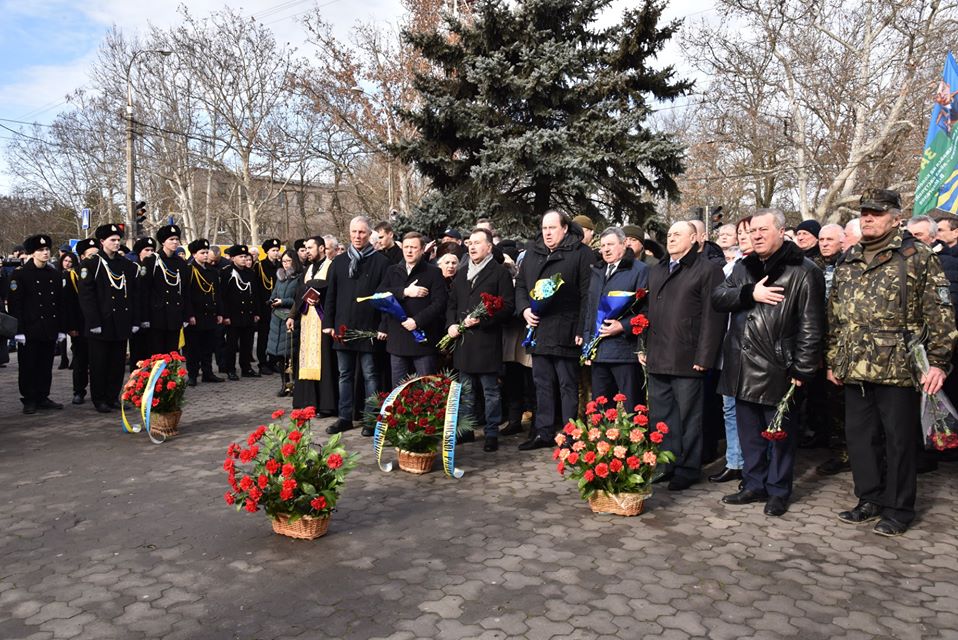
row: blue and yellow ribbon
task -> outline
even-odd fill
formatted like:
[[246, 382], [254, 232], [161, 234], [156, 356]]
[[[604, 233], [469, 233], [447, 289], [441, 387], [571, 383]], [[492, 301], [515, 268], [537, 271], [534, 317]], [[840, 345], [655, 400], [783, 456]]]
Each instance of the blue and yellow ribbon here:
[[143, 422], [143, 427], [139, 424], [130, 424], [125, 414], [125, 400], [121, 400], [121, 413], [123, 425], [123, 429], [128, 433], [139, 433], [144, 427], [151, 441], [156, 444], [160, 444], [164, 442], [166, 438], [158, 439], [153, 435], [150, 426], [150, 418], [152, 406], [152, 401], [156, 383], [166, 368], [167, 364], [164, 360], [159, 360], [154, 365], [144, 389], [144, 393], [141, 399], [141, 404], [140, 411]]

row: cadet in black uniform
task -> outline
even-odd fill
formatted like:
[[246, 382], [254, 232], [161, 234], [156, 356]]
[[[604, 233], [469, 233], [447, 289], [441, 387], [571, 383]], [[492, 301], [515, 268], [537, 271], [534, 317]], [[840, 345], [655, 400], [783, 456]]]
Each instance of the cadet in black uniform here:
[[239, 354], [240, 369], [244, 377], [260, 377], [252, 368], [252, 353], [254, 332], [259, 319], [259, 303], [262, 293], [250, 268], [251, 255], [246, 245], [232, 245], [226, 252], [234, 264], [223, 269], [220, 275], [220, 286], [223, 314], [223, 323], [226, 327], [227, 350], [226, 355], [226, 372], [229, 379], [234, 381], [239, 379], [235, 371], [237, 354]]
[[[150, 332], [148, 318], [145, 310], [141, 309], [136, 316], [144, 320], [137, 333], [131, 335], [129, 341], [129, 367], [131, 372], [136, 369], [136, 363], [151, 356]], [[155, 252], [157, 248], [156, 240], [151, 237], [144, 237], [137, 240], [133, 245], [134, 263], [137, 269], [137, 284], [139, 285], [146, 272], [144, 267], [145, 263]], [[121, 245], [118, 253], [123, 256], [127, 254]], [[140, 303], [145, 302], [142, 296], [139, 296]]]
[[24, 240], [24, 252], [31, 255], [30, 259], [12, 272], [9, 285], [8, 304], [9, 313], [17, 319], [17, 333], [14, 338], [18, 344], [19, 386], [24, 414], [34, 414], [39, 409], [62, 409], [62, 405], [49, 400], [55, 345], [63, 336], [63, 317], [61, 312], [62, 284], [60, 273], [49, 263], [52, 240], [48, 235], [34, 235]]
[[101, 243], [101, 251], [81, 262], [79, 297], [89, 349], [91, 398], [97, 411], [106, 413], [119, 407], [119, 393], [123, 383], [126, 340], [139, 330], [140, 321], [137, 294], [137, 266], [119, 253], [121, 238], [118, 224], [107, 224], [96, 228], [95, 236]]
[[159, 247], [155, 253], [143, 261], [140, 278], [140, 297], [144, 306], [143, 318], [145, 322], [141, 326], [149, 329], [149, 355], [178, 351], [180, 334], [191, 314], [186, 290], [189, 268], [185, 260], [176, 253], [180, 243], [181, 229], [175, 225], [167, 225], [158, 229], [156, 237]]
[[213, 373], [212, 364], [212, 356], [216, 341], [216, 329], [222, 322], [223, 314], [219, 291], [219, 273], [211, 264], [214, 259], [209, 243], [205, 238], [189, 243], [188, 248], [192, 258], [189, 268], [188, 285], [186, 295], [191, 315], [188, 318], [188, 326], [184, 329], [185, 339], [184, 351], [187, 363], [188, 379], [187, 386], [195, 386], [199, 372], [203, 372], [203, 382], [217, 383], [225, 381]]
[[277, 372], [269, 365], [267, 351], [272, 313], [270, 295], [276, 282], [276, 273], [280, 266], [281, 240], [273, 238], [264, 241], [261, 246], [265, 257], [254, 265], [255, 278], [263, 294], [258, 311], [260, 319], [257, 325], [257, 360], [259, 364], [259, 372], [267, 376]]
[[77, 242], [75, 249], [80, 261], [72, 269], [63, 273], [63, 290], [62, 307], [65, 331], [71, 336], [73, 364], [73, 405], [84, 404], [89, 377], [89, 355], [87, 339], [84, 334], [84, 322], [79, 300], [80, 275], [80, 263], [98, 252], [100, 243], [93, 237]]

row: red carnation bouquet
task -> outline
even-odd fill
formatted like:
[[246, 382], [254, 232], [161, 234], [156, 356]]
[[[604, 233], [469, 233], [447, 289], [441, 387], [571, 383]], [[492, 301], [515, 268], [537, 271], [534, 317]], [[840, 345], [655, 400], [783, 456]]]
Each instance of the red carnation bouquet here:
[[653, 428], [649, 428], [648, 409], [642, 405], [636, 405], [632, 413], [624, 407], [625, 395], [619, 394], [613, 397], [614, 407], [605, 396], [600, 396], [586, 406], [586, 420], [570, 420], [556, 437], [557, 446], [553, 456], [557, 463], [557, 471], [563, 475], [568, 471], [570, 476], [577, 481], [581, 497], [586, 500], [601, 492], [612, 494], [651, 492], [651, 482], [664, 472], [658, 465], [674, 462], [675, 458], [673, 452], [661, 450], [660, 446], [669, 427], [661, 421]]
[[167, 364], [154, 383], [151, 405], [151, 411], [155, 413], [171, 413], [181, 410], [184, 400], [187, 376], [184, 357], [175, 351], [167, 354], [157, 354], [148, 359], [137, 362], [137, 368], [131, 375], [123, 389], [122, 399], [133, 404], [137, 409], [141, 408], [144, 396], [148, 390], [146, 386], [157, 362], [163, 361]]
[[776, 407], [776, 411], [770, 424], [760, 435], [765, 439], [771, 441], [779, 441], [787, 438], [787, 434], [783, 427], [784, 420], [796, 390], [796, 385], [793, 381], [785, 395]]
[[503, 298], [484, 292], [480, 294], [482, 303], [478, 305], [465, 316], [462, 323], [456, 324], [459, 334], [459, 338], [453, 338], [447, 334], [441, 338], [437, 345], [439, 351], [451, 351], [455, 349], [463, 335], [469, 329], [464, 325], [465, 320], [472, 318], [479, 320], [493, 316], [503, 308]]
[[[333, 435], [325, 446], [313, 445], [309, 422], [315, 415], [314, 407], [292, 410], [285, 425], [278, 422], [258, 426], [246, 439], [246, 448], [233, 442], [229, 445], [223, 467], [227, 473], [230, 489], [224, 496], [226, 503], [252, 513], [262, 508], [271, 518], [287, 514], [291, 523], [305, 516], [318, 517], [327, 516], [333, 510], [346, 475], [357, 463], [358, 454], [348, 454], [340, 442], [341, 434]], [[282, 409], [271, 414], [276, 422], [286, 414]]]

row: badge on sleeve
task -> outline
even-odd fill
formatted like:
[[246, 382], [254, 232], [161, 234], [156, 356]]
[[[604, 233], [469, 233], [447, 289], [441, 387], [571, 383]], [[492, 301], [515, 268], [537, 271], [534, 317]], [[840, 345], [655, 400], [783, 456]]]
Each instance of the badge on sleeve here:
[[80, 278], [82, 279], [86, 279], [88, 275], [88, 270], [86, 267], [82, 267], [80, 273]]
[[938, 286], [937, 289], [937, 293], [939, 300], [940, 304], [947, 306], [951, 306], [951, 301], [949, 287], [945, 286]]
[[18, 287], [18, 283], [16, 280], [12, 280], [9, 285], [9, 290], [12, 291], [16, 291]]
[[139, 269], [139, 275], [141, 276], [145, 276], [146, 272], [146, 267], [141, 265]]

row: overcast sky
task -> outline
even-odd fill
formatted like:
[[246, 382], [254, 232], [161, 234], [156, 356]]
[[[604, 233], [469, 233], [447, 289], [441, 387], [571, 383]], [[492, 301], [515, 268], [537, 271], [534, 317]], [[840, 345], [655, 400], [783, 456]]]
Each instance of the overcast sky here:
[[[125, 33], [144, 32], [149, 24], [167, 27], [178, 21], [177, 2], [164, 0], [0, 0], [4, 28], [0, 30], [0, 125], [16, 129], [22, 126], [8, 120], [48, 123], [61, 111], [67, 108], [65, 96], [88, 83], [87, 71], [105, 34], [115, 24]], [[257, 19], [271, 28], [279, 39], [301, 48], [306, 38], [301, 19], [317, 5], [341, 38], [347, 37], [350, 28], [359, 21], [396, 22], [403, 9], [399, 0], [249, 0], [242, 2], [224, 2], [220, 0], [190, 0], [189, 5], [192, 15], [201, 15], [228, 6]], [[688, 16], [686, 24], [713, 17], [713, 0], [672, 0], [666, 14], [668, 18]], [[678, 44], [672, 41], [662, 61], [674, 64], [682, 71], [691, 72]], [[12, 185], [0, 158], [0, 192], [9, 192]], [[0, 126], [0, 145], [4, 145], [13, 134]], [[630, 0], [617, 0], [611, 18], [618, 14]]]

